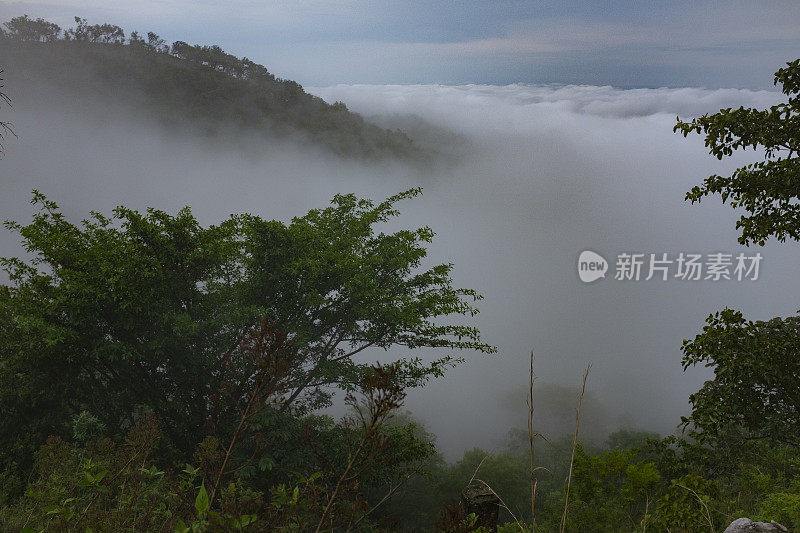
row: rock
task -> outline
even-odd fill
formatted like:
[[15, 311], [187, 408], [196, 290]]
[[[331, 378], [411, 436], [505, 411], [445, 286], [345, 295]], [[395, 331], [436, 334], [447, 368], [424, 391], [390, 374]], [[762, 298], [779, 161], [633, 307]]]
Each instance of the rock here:
[[485, 485], [477, 482], [475, 482], [464, 489], [461, 496], [461, 506], [466, 516], [473, 513], [478, 517], [477, 525], [485, 527], [490, 531], [497, 531], [499, 516], [499, 499], [497, 495]]
[[735, 520], [725, 529], [724, 533], [787, 533], [788, 529], [784, 526], [773, 521], [769, 523], [763, 522], [756, 522], [748, 518], [740, 518]]

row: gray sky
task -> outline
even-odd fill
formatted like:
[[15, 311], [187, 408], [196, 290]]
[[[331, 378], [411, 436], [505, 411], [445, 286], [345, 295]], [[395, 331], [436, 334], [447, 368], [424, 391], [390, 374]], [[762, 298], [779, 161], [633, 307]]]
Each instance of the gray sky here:
[[693, 86], [765, 88], [771, 83], [773, 72], [787, 60], [800, 56], [800, 3], [795, 0], [755, 1], [678, 0], [674, 1], [516, 0], [316, 0], [230, 1], [142, 0], [112, 2], [97, 0], [60, 0], [19, 2], [0, 0], [0, 19], [27, 13], [70, 26], [74, 14], [86, 17], [91, 22], [113, 22], [129, 30], [154, 31], [170, 42], [178, 40], [202, 44], [218, 44], [232, 53], [261, 62], [277, 75], [311, 85], [346, 83], [432, 83], [461, 84], [554, 83], [608, 85], [627, 87]]

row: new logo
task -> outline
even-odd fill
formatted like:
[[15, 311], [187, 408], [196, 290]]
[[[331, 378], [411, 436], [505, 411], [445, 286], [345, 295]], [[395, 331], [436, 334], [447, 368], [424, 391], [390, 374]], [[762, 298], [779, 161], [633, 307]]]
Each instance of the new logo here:
[[604, 278], [608, 268], [608, 263], [604, 258], [595, 252], [586, 250], [581, 253], [578, 259], [578, 273], [582, 282], [589, 283], [593, 282], [600, 278]]

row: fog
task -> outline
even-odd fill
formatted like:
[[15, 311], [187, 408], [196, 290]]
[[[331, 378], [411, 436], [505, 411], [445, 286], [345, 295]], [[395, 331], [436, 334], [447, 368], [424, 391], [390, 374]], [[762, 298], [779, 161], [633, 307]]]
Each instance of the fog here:
[[[6, 89], [15, 105], [7, 114], [20, 138], [6, 141], [6, 157], [0, 161], [0, 218], [28, 222], [33, 212], [28, 202], [35, 187], [57, 202], [74, 222], [95, 210], [106, 213], [119, 204], [141, 209], [148, 206], [174, 211], [188, 204], [205, 225], [241, 211], [284, 220], [326, 204], [335, 193], [353, 192], [377, 200], [410, 187], [423, 186], [423, 197], [401, 205], [400, 225], [430, 225], [438, 234], [429, 252], [430, 262], [453, 261], [458, 285], [475, 288], [486, 297], [475, 320], [486, 341], [499, 347], [497, 355], [463, 354], [468, 361], [426, 387], [411, 392], [405, 405], [438, 435], [439, 443], [451, 459], [471, 446], [498, 447], [509, 427], [526, 427], [524, 395], [531, 349], [535, 349], [537, 386], [577, 388], [587, 362], [593, 364], [587, 387], [597, 404], [598, 436], [622, 424], [671, 433], [687, 409], [687, 398], [708, 376], [706, 369], [681, 370], [680, 344], [698, 332], [706, 316], [726, 306], [742, 309], [748, 318], [763, 319], [796, 312], [798, 245], [773, 243], [758, 250], [764, 256], [758, 281], [614, 281], [613, 262], [617, 253], [740, 252], [734, 225], [738, 215], [714, 197], [694, 206], [683, 201], [684, 193], [711, 173], [723, 174], [758, 155], [751, 152], [721, 163], [707, 154], [700, 136], [684, 138], [671, 132], [677, 115], [684, 117], [740, 105], [763, 107], [779, 102], [779, 94], [767, 91], [683, 89], [621, 89], [587, 86], [339, 86], [306, 88], [330, 102], [338, 101], [383, 125], [405, 127], [411, 136], [433, 145], [455, 162], [424, 170], [398, 162], [367, 163], [342, 159], [301, 142], [229, 133], [212, 138], [163, 127], [143, 109], [117, 101], [81, 103], [40, 81], [7, 78]], [[579, 281], [576, 264], [579, 253], [588, 248], [611, 262], [609, 276], [589, 285]], [[20, 255], [17, 235], [0, 232], [0, 256]], [[397, 353], [372, 352], [366, 357], [385, 358]]]

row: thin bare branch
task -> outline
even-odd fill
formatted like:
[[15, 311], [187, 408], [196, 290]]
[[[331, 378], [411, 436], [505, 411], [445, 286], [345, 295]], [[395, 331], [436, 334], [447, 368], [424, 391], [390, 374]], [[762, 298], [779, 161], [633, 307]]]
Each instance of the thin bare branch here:
[[564, 533], [566, 526], [566, 521], [567, 517], [572, 474], [573, 472], [575, 452], [577, 445], [581, 410], [588, 376], [591, 368], [591, 363], [589, 363], [583, 376], [582, 385], [578, 400], [575, 425], [571, 455], [565, 498], [565, 503], [560, 528], [560, 533]]

